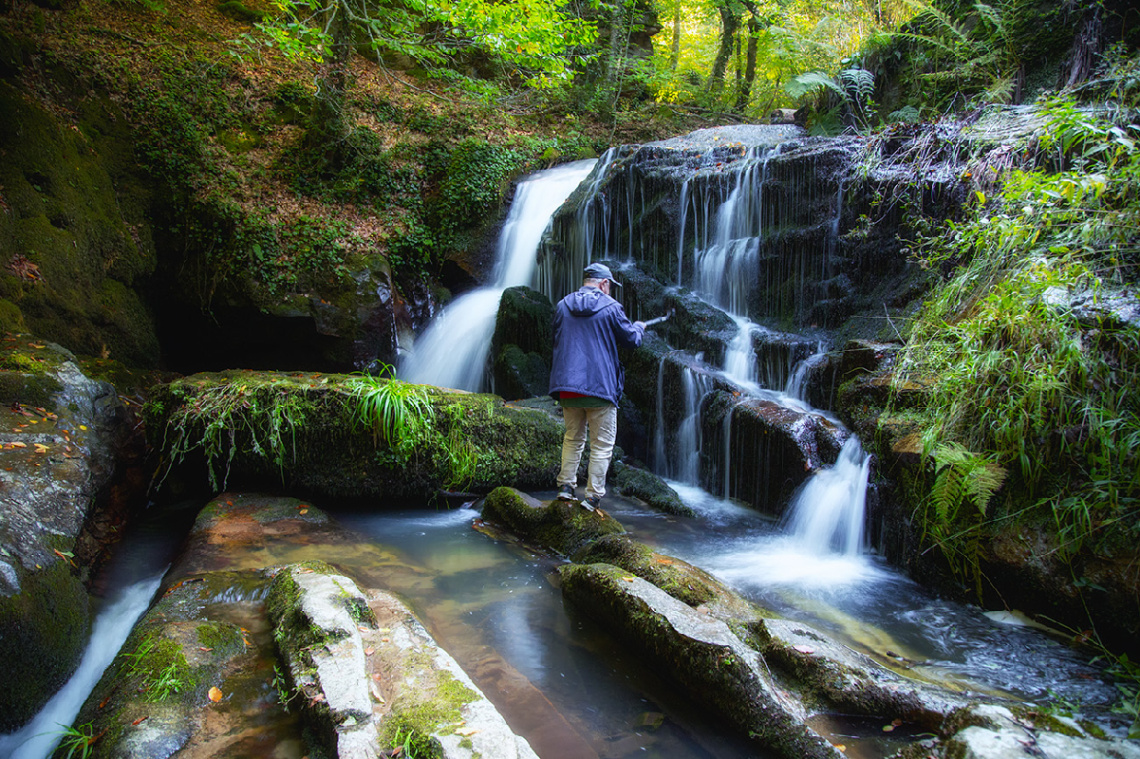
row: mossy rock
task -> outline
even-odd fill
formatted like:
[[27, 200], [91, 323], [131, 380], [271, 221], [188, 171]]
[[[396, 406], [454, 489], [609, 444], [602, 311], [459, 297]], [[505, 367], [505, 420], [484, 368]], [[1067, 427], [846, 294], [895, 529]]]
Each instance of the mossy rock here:
[[616, 520], [599, 510], [589, 511], [578, 503], [558, 500], [545, 504], [520, 491], [507, 487], [499, 487], [492, 491], [484, 501], [482, 514], [484, 519], [501, 525], [524, 539], [561, 554], [569, 556], [604, 536], [625, 533], [625, 528]]
[[[422, 399], [423, 407], [415, 412], [413, 438], [388, 437], [360, 417], [359, 377], [265, 372], [226, 372], [197, 375], [153, 388], [145, 411], [149, 440], [166, 454], [182, 482], [200, 488], [278, 489], [283, 483], [291, 490], [312, 497], [398, 502], [424, 501], [457, 488], [483, 493], [503, 484], [537, 488], [548, 487], [556, 475], [560, 460], [562, 427], [553, 417], [541, 411], [507, 405], [498, 397], [402, 383], [399, 390]], [[213, 459], [202, 457], [206, 449], [213, 451]], [[236, 448], [231, 460], [229, 446]]]
[[612, 475], [614, 484], [624, 496], [640, 499], [653, 508], [666, 513], [689, 517], [696, 517], [696, 512], [682, 501], [677, 493], [657, 475], [640, 468], [632, 466], [618, 460], [612, 467]]
[[224, 15], [234, 20], [252, 24], [261, 22], [264, 17], [265, 13], [250, 8], [238, 0], [229, 0], [218, 5], [217, 10]]
[[[217, 611], [234, 587], [257, 588], [253, 596], [261, 595], [271, 578], [267, 572], [257, 571], [217, 572], [182, 578], [170, 585], [137, 625], [84, 704], [75, 725], [91, 725], [92, 732], [101, 736], [93, 745], [93, 757], [168, 756], [180, 750], [209, 744], [217, 756], [236, 746], [236, 741], [210, 734], [210, 727], [242, 722], [241, 709], [231, 709], [228, 700], [257, 697], [264, 688], [264, 673], [256, 671], [257, 645], [243, 628]], [[258, 719], [270, 724], [282, 720], [281, 714], [271, 714], [263, 708]]]
[[128, 200], [120, 197], [104, 160], [80, 130], [68, 128], [9, 84], [0, 83], [0, 148], [8, 158], [0, 165], [0, 183], [9, 212], [0, 215], [0, 298], [18, 310], [4, 309], [4, 318], [10, 327], [24, 325], [39, 335], [62, 344], [79, 353], [98, 355], [105, 352], [140, 365], [157, 364], [158, 342], [149, 311], [133, 287], [154, 271], [156, 260], [151, 247], [137, 243], [124, 215]]
[[744, 610], [749, 605], [706, 572], [682, 560], [659, 553], [625, 535], [609, 535], [595, 541], [572, 557], [575, 562], [585, 564], [602, 563], [611, 564], [647, 580], [679, 600], [694, 608], [720, 601], [722, 606], [730, 603]]
[[23, 574], [19, 594], [0, 597], [0, 661], [5, 662], [5, 687], [0, 690], [0, 732], [7, 732], [18, 727], [32, 717], [54, 692], [64, 684], [72, 673], [85, 647], [91, 623], [89, 598], [83, 583], [67, 562], [61, 560], [44, 569]]
[[651, 665], [677, 682], [692, 702], [717, 713], [743, 735], [768, 751], [789, 759], [838, 758], [843, 754], [805, 724], [803, 708], [773, 680], [761, 656], [741, 640], [725, 622], [691, 608], [651, 583], [610, 564], [571, 564], [559, 568], [563, 594], [577, 611], [592, 618]]

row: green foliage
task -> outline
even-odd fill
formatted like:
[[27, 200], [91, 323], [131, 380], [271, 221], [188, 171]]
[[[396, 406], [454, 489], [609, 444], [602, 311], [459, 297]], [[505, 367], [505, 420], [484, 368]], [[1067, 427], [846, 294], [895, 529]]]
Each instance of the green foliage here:
[[1034, 0], [1001, 0], [966, 2], [955, 0], [907, 0], [915, 12], [914, 19], [894, 35], [905, 51], [906, 67], [901, 73], [904, 88], [910, 88], [927, 105], [942, 110], [986, 102], [1012, 102], [1020, 97], [1019, 75], [1025, 63], [1061, 53], [1072, 41], [1075, 23], [1081, 16], [1082, 7], [1039, 3]]
[[[527, 0], [506, 4], [477, 0], [464, 0], [443, 4], [422, 2], [384, 2], [375, 7], [342, 0], [321, 7], [292, 0], [276, 0], [278, 13], [257, 26], [267, 40], [291, 58], [316, 61], [327, 60], [338, 45], [345, 43], [338, 35], [358, 35], [383, 60], [403, 57], [411, 60], [427, 74], [484, 91], [474, 79], [459, 73], [459, 67], [454, 65], [462, 56], [481, 56], [493, 62], [503, 75], [521, 78], [529, 87], [545, 88], [570, 80], [579, 49], [591, 43], [596, 33], [591, 24], [571, 16], [549, 0]], [[243, 40], [249, 49], [256, 49], [258, 41], [248, 36]]]
[[433, 216], [437, 227], [444, 232], [452, 234], [477, 225], [489, 216], [497, 214], [511, 176], [520, 169], [522, 158], [516, 151], [489, 143], [476, 138], [468, 138], [459, 143], [451, 152], [444, 178], [439, 190], [439, 197], [433, 209]]
[[180, 404], [171, 413], [164, 432], [163, 447], [169, 452], [166, 467], [159, 483], [192, 451], [204, 454], [210, 486], [215, 490], [226, 487], [231, 464], [239, 449], [275, 465], [283, 478], [286, 461], [297, 458], [295, 439], [297, 430], [306, 423], [308, 415], [317, 412], [307, 398], [307, 388], [293, 381], [284, 379], [259, 383], [227, 382], [202, 388], [191, 403]]
[[92, 723], [89, 722], [79, 726], [59, 726], [63, 729], [58, 732], [62, 735], [55, 754], [63, 759], [88, 759], [93, 753], [93, 745], [97, 739]]
[[[422, 440], [434, 420], [434, 409], [428, 401], [426, 390], [421, 386], [395, 379], [386, 379], [369, 375], [363, 375], [353, 380], [352, 385], [358, 396], [357, 418], [360, 424], [372, 430], [374, 441], [378, 446], [381, 440], [387, 445], [407, 454]], [[392, 367], [384, 366], [387, 372], [392, 373]]]
[[188, 664], [177, 642], [163, 638], [156, 634], [152, 633], [141, 640], [133, 651], [121, 655], [129, 661], [126, 671], [128, 677], [137, 678], [147, 700], [156, 702], [162, 701], [193, 687], [194, 681]]
[[[1140, 385], [1140, 326], [1114, 315], [1114, 309], [1133, 302], [1140, 255], [1133, 238], [1140, 221], [1140, 126], [1114, 122], [1109, 111], [1097, 114], [1063, 97], [1042, 103], [1049, 122], [1038, 138], [1044, 169], [1013, 171], [993, 198], [977, 189], [968, 217], [928, 236], [919, 244], [919, 263], [946, 273], [914, 323], [895, 379], [899, 388], [910, 382], [930, 383], [924, 442], [938, 469], [928, 515], [927, 535], [949, 555], [969, 556], [971, 541], [990, 521], [1033, 510], [1055, 521], [1061, 557], [1071, 557], [1085, 547], [1102, 548], [1115, 541], [1134, 542], [1140, 531], [1140, 401], [1133, 390]], [[1004, 515], [986, 507], [1004, 469], [1017, 481]], [[1140, 86], [1117, 94], [1125, 104], [1137, 100]], [[969, 500], [978, 508], [964, 513], [960, 506]]]

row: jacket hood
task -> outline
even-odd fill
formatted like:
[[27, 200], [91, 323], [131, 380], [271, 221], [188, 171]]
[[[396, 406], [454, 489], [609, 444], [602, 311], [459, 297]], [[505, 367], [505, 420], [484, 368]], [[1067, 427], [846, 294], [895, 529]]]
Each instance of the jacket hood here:
[[568, 295], [565, 300], [566, 305], [570, 313], [575, 316], [589, 316], [598, 312], [615, 302], [611, 297], [604, 294], [600, 289], [593, 287], [584, 287]]

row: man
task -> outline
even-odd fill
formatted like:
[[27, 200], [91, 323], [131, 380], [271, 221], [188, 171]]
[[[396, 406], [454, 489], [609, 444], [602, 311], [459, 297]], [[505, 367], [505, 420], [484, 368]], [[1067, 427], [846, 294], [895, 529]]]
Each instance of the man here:
[[553, 357], [549, 393], [563, 408], [565, 424], [561, 469], [557, 479], [560, 500], [576, 500], [577, 472], [588, 434], [591, 449], [586, 490], [582, 505], [592, 511], [596, 509], [605, 491], [605, 480], [617, 432], [617, 406], [624, 386], [624, 372], [618, 356], [618, 346], [634, 348], [641, 344], [645, 329], [644, 322], [630, 322], [620, 303], [610, 297], [611, 288], [619, 286], [608, 267], [599, 263], [593, 263], [585, 268], [583, 286], [560, 301], [556, 307], [553, 323]]

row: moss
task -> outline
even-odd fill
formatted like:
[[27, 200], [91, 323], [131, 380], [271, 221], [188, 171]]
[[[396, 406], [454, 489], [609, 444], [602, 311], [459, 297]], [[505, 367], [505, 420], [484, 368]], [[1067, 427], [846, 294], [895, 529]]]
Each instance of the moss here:
[[0, 661], [6, 662], [5, 687], [0, 688], [0, 733], [13, 729], [31, 717], [71, 674], [85, 645], [90, 626], [89, 598], [83, 585], [65, 561], [58, 561], [41, 570], [25, 573], [20, 577], [21, 591], [14, 596], [0, 597]]
[[217, 7], [219, 12], [235, 20], [247, 23], [258, 23], [262, 21], [264, 17], [264, 13], [249, 8], [243, 3], [236, 0], [227, 0], [227, 2], [220, 3]]
[[[16, 307], [23, 323], [37, 334], [93, 356], [105, 349], [139, 364], [157, 362], [158, 344], [150, 318], [137, 295], [129, 289], [136, 279], [152, 271], [156, 262], [150, 252], [140, 249], [125, 221], [115, 187], [102, 160], [78, 131], [64, 128], [50, 113], [31, 104], [24, 94], [0, 82], [0, 150], [8, 157], [0, 166], [0, 181], [9, 213], [0, 214], [0, 261], [8, 265], [0, 276], [0, 297]], [[7, 316], [10, 323], [18, 314], [8, 307]]]
[[512, 488], [500, 487], [491, 492], [484, 501], [483, 518], [504, 526], [524, 538], [563, 555], [571, 555], [604, 536], [624, 533], [625, 529], [618, 521], [602, 513], [589, 511], [574, 503], [554, 501], [546, 505]]
[[132, 679], [135, 687], [143, 692], [147, 701], [163, 701], [179, 694], [193, 691], [199, 681], [192, 671], [181, 646], [177, 641], [163, 637], [159, 631], [153, 628], [138, 638], [134, 647], [124, 655], [128, 662], [125, 674]]
[[210, 649], [216, 657], [222, 657], [227, 658], [245, 649], [244, 637], [239, 627], [231, 624], [210, 621], [199, 625], [196, 629], [197, 640], [201, 647]]
[[688, 563], [656, 552], [644, 545], [622, 535], [611, 535], [600, 538], [573, 556], [573, 560], [578, 563], [605, 563], [617, 566], [650, 582], [684, 603], [694, 607], [699, 606], [727, 592], [715, 579]]
[[614, 463], [614, 482], [622, 494], [642, 500], [650, 506], [662, 512], [689, 517], [696, 516], [695, 511], [683, 502], [675, 491], [659, 477], [645, 470], [630, 466], [619, 461]]

